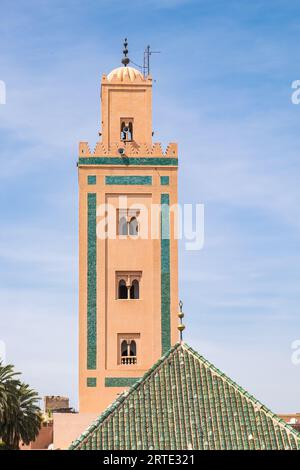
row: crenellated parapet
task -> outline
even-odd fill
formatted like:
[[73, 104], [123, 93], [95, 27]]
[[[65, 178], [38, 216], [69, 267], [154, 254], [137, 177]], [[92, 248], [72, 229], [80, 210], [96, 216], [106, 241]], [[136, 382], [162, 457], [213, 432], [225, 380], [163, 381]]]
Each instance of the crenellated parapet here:
[[152, 145], [142, 144], [139, 145], [134, 142], [126, 142], [116, 143], [110, 146], [111, 147], [106, 147], [102, 142], [98, 142], [95, 147], [93, 153], [91, 151], [88, 142], [79, 142], [79, 157], [120, 157], [120, 155], [127, 157], [170, 157], [177, 158], [178, 154], [178, 148], [177, 143], [170, 143], [164, 150], [159, 142]]

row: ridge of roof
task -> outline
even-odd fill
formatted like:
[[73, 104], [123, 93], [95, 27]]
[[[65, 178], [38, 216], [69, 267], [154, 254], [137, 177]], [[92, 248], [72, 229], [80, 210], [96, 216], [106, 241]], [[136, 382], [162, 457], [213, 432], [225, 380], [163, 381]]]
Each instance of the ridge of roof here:
[[122, 404], [128, 396], [132, 394], [138, 387], [141, 383], [147, 380], [151, 376], [153, 372], [159, 369], [160, 367], [169, 356], [183, 344], [177, 341], [163, 356], [162, 356], [146, 371], [144, 375], [135, 382], [129, 389], [124, 391], [113, 403], [109, 405], [89, 427], [75, 440], [71, 444], [68, 449], [69, 450], [75, 449], [77, 445], [81, 443], [93, 431], [109, 417], [113, 411], [117, 410]]
[[[182, 345], [184, 349], [188, 351], [192, 354], [204, 364], [217, 374], [229, 384], [235, 388], [247, 399], [255, 403], [255, 405], [259, 407], [260, 411], [262, 411], [272, 419], [277, 420], [278, 424], [289, 430], [297, 439], [300, 439], [300, 433], [276, 414], [271, 411], [268, 407], [261, 402], [255, 397], [224, 373], [213, 364], [202, 356], [185, 342]], [[300, 448], [300, 441], [299, 446]]]

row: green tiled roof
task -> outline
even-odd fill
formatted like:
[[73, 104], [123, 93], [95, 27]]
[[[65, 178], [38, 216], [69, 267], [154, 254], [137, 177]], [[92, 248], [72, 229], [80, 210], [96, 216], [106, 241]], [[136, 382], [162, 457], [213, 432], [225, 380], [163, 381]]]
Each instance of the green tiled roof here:
[[83, 450], [90, 449], [115, 450], [156, 449], [160, 450], [203, 449], [298, 449], [300, 445], [300, 434], [186, 344], [178, 343], [167, 352], [146, 374], [124, 393], [108, 408], [99, 417], [70, 447], [70, 449]]

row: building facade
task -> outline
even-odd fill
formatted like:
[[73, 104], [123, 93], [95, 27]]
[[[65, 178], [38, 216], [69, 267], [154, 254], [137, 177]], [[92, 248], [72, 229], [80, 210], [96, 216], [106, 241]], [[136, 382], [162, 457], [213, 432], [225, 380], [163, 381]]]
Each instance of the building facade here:
[[177, 171], [178, 165], [177, 144], [171, 143], [163, 152], [161, 144], [152, 142], [152, 80], [150, 76], [144, 77], [138, 70], [123, 65], [101, 78], [101, 101], [102, 115], [101, 138], [92, 153], [87, 142], [80, 142], [78, 163], [79, 177], [79, 411], [84, 413], [101, 412], [126, 388], [130, 386], [148, 370], [177, 340], [178, 269], [177, 241], [175, 231], [176, 216], [172, 209], [177, 203]]

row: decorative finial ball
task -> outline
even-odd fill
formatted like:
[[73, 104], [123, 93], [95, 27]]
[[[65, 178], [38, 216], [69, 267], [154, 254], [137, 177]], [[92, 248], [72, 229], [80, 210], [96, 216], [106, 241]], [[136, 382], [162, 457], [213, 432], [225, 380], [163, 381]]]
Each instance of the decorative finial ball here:
[[184, 316], [184, 313], [180, 311], [178, 314], [178, 316], [181, 320]]
[[128, 46], [127, 38], [125, 38], [124, 44], [123, 55], [124, 53], [124, 58], [122, 60], [122, 64], [126, 67], [129, 63], [130, 61], [128, 57], [127, 58], [128, 50], [127, 46]]
[[185, 329], [185, 325], [181, 324], [179, 325], [177, 326], [179, 327], [177, 327], [180, 332], [181, 332]]

